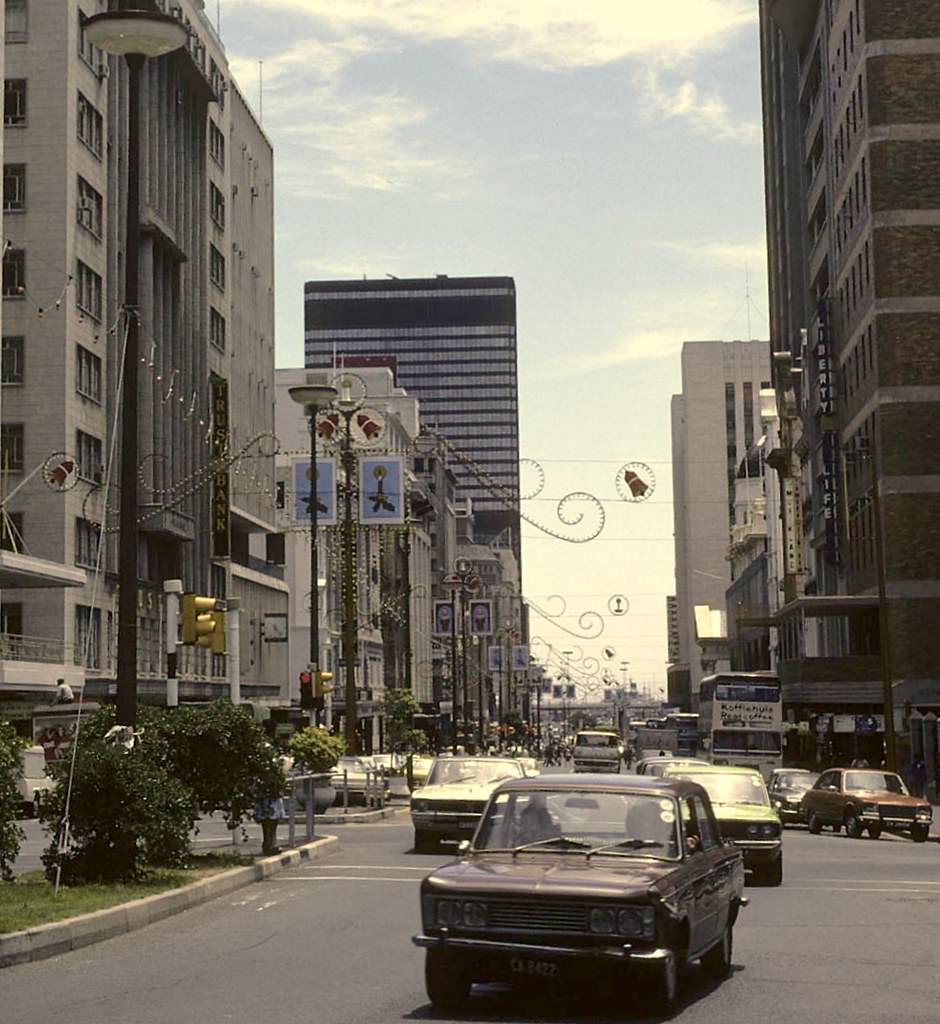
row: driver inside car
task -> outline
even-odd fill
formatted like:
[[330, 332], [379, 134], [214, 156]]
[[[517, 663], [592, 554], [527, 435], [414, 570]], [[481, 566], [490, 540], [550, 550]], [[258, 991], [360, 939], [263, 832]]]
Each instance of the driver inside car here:
[[545, 794], [536, 792], [531, 794], [526, 804], [518, 816], [516, 828], [515, 842], [517, 846], [552, 838], [561, 835], [561, 831], [546, 804]]

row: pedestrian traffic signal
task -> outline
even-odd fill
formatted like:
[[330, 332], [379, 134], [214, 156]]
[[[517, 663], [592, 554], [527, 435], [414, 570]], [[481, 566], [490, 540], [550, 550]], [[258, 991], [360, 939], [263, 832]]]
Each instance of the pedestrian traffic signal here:
[[321, 700], [327, 693], [331, 693], [335, 688], [330, 682], [333, 678], [333, 673], [328, 671], [318, 671], [316, 674], [316, 697]]
[[313, 690], [313, 678], [311, 673], [307, 671], [301, 671], [299, 675], [300, 687], [300, 704], [302, 709], [307, 710], [314, 710], [316, 706]]
[[197, 645], [211, 650], [213, 654], [224, 654], [226, 650], [225, 643], [225, 625], [224, 620], [225, 602], [212, 597], [198, 595], [185, 592], [182, 596], [183, 645]]

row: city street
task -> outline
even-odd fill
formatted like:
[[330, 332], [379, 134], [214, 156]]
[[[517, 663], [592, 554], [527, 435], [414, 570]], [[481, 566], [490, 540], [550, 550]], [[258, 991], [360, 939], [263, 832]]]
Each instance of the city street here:
[[[216, 1022], [309, 1021], [319, 1024], [388, 1024], [395, 1021], [457, 1019], [488, 1022], [641, 1020], [631, 1009], [630, 983], [624, 983], [621, 1007], [593, 1003], [584, 991], [548, 992], [536, 1001], [496, 987], [478, 987], [457, 1018], [434, 1015], [423, 990], [422, 955], [409, 940], [418, 927], [418, 884], [423, 875], [448, 857], [411, 854], [411, 827], [405, 814], [384, 823], [323, 828], [340, 836], [342, 851], [330, 860], [287, 872], [149, 928], [46, 961], [3, 970], [3, 1024], [30, 1024], [37, 1020], [97, 1024], [105, 1020], [131, 1024], [212, 1024]], [[854, 841], [843, 836], [787, 830], [785, 840], [785, 881], [780, 889], [753, 888], [735, 934], [734, 976], [715, 988], [693, 973], [675, 1020], [700, 1023], [774, 1019], [775, 1024], [824, 1020], [829, 1024], [936, 1019], [936, 979], [940, 962], [940, 850], [935, 842], [919, 845], [900, 839]]]

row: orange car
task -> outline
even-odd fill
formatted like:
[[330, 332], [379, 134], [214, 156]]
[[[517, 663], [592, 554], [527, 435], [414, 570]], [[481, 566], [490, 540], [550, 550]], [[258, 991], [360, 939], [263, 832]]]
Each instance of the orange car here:
[[834, 768], [823, 772], [812, 789], [807, 791], [802, 800], [802, 815], [811, 833], [817, 834], [825, 824], [838, 831], [844, 826], [849, 837], [861, 838], [866, 829], [871, 838], [878, 838], [883, 830], [908, 833], [915, 842], [924, 842], [928, 838], [932, 817], [931, 807], [927, 799], [910, 795], [901, 778], [896, 773], [873, 769]]

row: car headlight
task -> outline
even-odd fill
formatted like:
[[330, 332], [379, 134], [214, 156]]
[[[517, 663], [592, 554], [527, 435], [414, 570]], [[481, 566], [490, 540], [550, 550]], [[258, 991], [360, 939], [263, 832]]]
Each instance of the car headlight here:
[[879, 814], [879, 807], [877, 803], [865, 803], [863, 806], [863, 813], [874, 814]]
[[761, 834], [766, 837], [775, 837], [778, 833], [778, 826], [774, 823], [766, 823], [761, 828]]
[[474, 902], [466, 902], [463, 906], [463, 916], [464, 924], [469, 928], [477, 928], [484, 927], [487, 922], [487, 914], [485, 905]]
[[651, 907], [638, 907], [620, 910], [617, 916], [617, 932], [626, 937], [652, 939], [655, 934], [655, 910]]
[[918, 821], [932, 821], [932, 809], [928, 808], [919, 808], [916, 812], [916, 817]]
[[414, 800], [411, 804], [411, 810], [418, 813], [427, 812], [430, 808], [429, 802], [426, 800]]
[[613, 909], [607, 908], [596, 907], [590, 909], [589, 920], [589, 927], [591, 932], [601, 934], [612, 934], [615, 930], [617, 922], [617, 916]]
[[437, 902], [437, 923], [443, 927], [450, 927], [459, 926], [462, 922], [463, 918], [462, 911], [462, 906], [460, 902], [451, 900], [442, 900]]
[[785, 800], [777, 797], [774, 801], [774, 806], [779, 809], [783, 808], [786, 802]]
[[760, 827], [757, 823], [752, 823], [747, 825], [746, 830], [747, 835], [754, 837], [758, 836], [760, 832]]

